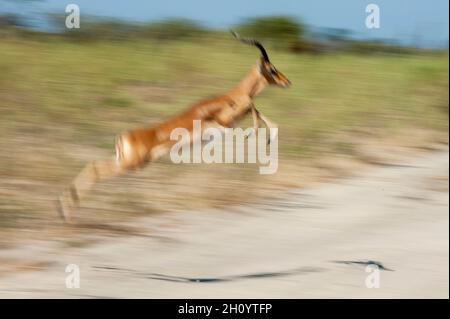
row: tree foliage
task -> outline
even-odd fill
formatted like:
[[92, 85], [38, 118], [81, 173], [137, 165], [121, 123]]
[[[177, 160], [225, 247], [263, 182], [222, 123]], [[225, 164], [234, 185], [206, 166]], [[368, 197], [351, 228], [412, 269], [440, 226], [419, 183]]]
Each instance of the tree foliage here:
[[236, 28], [244, 37], [252, 37], [263, 40], [269, 41], [280, 47], [290, 47], [298, 42], [303, 42], [306, 28], [301, 22], [293, 18], [284, 16], [269, 16], [263, 17], [253, 18], [237, 26]]

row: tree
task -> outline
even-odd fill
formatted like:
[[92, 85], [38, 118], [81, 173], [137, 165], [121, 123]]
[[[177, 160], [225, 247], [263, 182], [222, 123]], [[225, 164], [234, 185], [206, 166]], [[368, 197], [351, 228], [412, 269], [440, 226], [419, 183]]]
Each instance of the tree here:
[[304, 41], [305, 27], [302, 23], [293, 18], [285, 16], [269, 16], [267, 17], [262, 17], [250, 19], [244, 23], [237, 26], [236, 29], [244, 37], [253, 37], [262, 40], [270, 41], [275, 45], [279, 47], [290, 47], [296, 43]]

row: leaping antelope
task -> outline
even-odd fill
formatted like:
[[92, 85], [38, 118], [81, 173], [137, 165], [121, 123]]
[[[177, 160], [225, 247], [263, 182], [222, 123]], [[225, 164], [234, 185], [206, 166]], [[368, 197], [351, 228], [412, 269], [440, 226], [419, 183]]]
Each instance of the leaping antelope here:
[[[261, 55], [257, 62], [246, 76], [242, 79], [238, 85], [223, 95], [196, 103], [183, 113], [168, 120], [154, 127], [133, 129], [122, 133], [117, 136], [115, 145], [116, 159], [89, 162], [58, 199], [61, 216], [66, 221], [71, 220], [70, 211], [79, 205], [81, 198], [99, 181], [133, 170], [140, 168], [168, 153], [172, 145], [176, 142], [170, 139], [170, 132], [176, 128], [184, 128], [192, 133], [194, 120], [201, 120], [202, 128], [214, 126], [224, 128], [235, 127], [235, 123], [251, 112], [254, 128], [258, 128], [261, 121], [268, 128], [276, 128], [276, 124], [272, 122], [259, 112], [254, 105], [253, 98], [269, 85], [286, 88], [290, 86], [290, 82], [285, 75], [278, 71], [270, 61], [267, 52], [260, 42], [252, 39], [244, 39], [232, 31], [233, 36], [242, 42], [257, 47], [260, 51]], [[269, 143], [275, 136], [269, 136]]]

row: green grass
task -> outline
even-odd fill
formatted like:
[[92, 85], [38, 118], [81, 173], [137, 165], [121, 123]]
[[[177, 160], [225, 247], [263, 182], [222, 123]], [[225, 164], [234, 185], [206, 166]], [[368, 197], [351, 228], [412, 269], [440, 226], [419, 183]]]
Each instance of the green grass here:
[[[2, 126], [10, 127], [6, 122], [26, 121], [31, 125], [53, 125], [72, 128], [85, 138], [90, 138], [92, 131], [102, 134], [114, 134], [116, 130], [144, 123], [147, 118], [161, 119], [174, 114], [199, 99], [220, 93], [233, 86], [257, 59], [257, 51], [235, 43], [230, 39], [229, 43], [201, 41], [189, 43], [177, 42], [149, 43], [142, 41], [119, 43], [101, 42], [78, 44], [55, 40], [43, 42], [22, 41], [2, 41], [0, 45], [0, 69]], [[288, 91], [270, 87], [256, 101], [259, 109], [280, 124], [286, 143], [281, 143], [282, 150], [294, 150], [302, 140], [319, 137], [322, 133], [352, 127], [372, 127], [391, 128], [414, 125], [437, 129], [446, 129], [448, 114], [448, 55], [373, 56], [343, 55], [295, 55], [276, 51], [270, 52], [273, 63], [291, 79], [293, 86]]]

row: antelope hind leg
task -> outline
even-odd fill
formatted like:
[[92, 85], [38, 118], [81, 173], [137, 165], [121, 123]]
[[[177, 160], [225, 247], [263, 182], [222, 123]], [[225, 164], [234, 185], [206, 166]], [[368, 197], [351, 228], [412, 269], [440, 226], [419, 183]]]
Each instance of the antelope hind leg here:
[[65, 189], [58, 199], [58, 209], [61, 216], [66, 222], [70, 221], [71, 216], [70, 214], [72, 210], [78, 206], [82, 198], [94, 187], [96, 183], [102, 180], [113, 177], [123, 172], [125, 170], [116, 162], [115, 158], [110, 160], [102, 161], [92, 161], [88, 163], [73, 181], [67, 189]]

